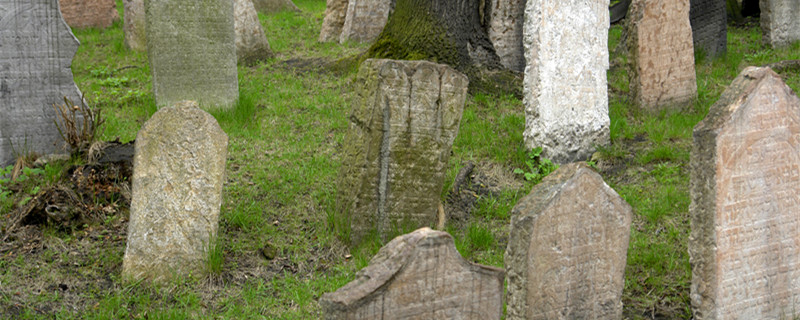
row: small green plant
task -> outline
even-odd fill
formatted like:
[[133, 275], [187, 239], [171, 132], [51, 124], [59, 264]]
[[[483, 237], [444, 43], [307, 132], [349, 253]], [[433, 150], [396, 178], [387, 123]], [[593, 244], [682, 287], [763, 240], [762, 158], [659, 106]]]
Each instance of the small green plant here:
[[208, 255], [206, 263], [206, 270], [209, 275], [217, 275], [221, 274], [224, 260], [224, 256], [223, 247], [221, 243], [217, 237], [213, 237], [209, 239], [208, 250]]
[[64, 105], [53, 105], [57, 115], [57, 118], [54, 122], [60, 134], [64, 140], [69, 146], [73, 154], [83, 154], [87, 152], [95, 141], [96, 137], [101, 133], [100, 130], [105, 121], [101, 114], [101, 110], [89, 107], [85, 102], [83, 97], [81, 97], [79, 106], [66, 97], [64, 97]]
[[106, 87], [113, 87], [115, 88], [125, 86], [129, 83], [129, 78], [125, 77], [108, 77], [110, 78], [103, 79], [99, 81], [98, 82], [99, 85]]
[[551, 160], [541, 157], [542, 149], [541, 147], [536, 147], [529, 151], [525, 164], [527, 168], [527, 171], [518, 168], [514, 169], [514, 174], [522, 174], [527, 181], [538, 183], [543, 178], [558, 168], [558, 165], [554, 164]]

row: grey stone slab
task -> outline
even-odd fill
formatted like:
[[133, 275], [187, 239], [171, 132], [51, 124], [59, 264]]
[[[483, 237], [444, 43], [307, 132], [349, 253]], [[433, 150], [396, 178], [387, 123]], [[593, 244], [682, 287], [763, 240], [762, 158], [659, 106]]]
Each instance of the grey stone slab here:
[[725, 0], [690, 0], [690, 22], [692, 30], [693, 43], [696, 50], [701, 49], [710, 57], [714, 57], [719, 56], [725, 53], [727, 49], [727, 14]]
[[261, 24], [258, 18], [257, 12], [251, 0], [235, 0], [235, 16], [236, 48], [237, 58], [239, 63], [247, 65], [252, 65], [265, 60], [272, 56], [272, 52]]
[[511, 70], [519, 72], [523, 72], [525, 68], [525, 62], [523, 42], [524, 15], [526, 0], [491, 0], [490, 5], [491, 15], [489, 20], [488, 35], [499, 57], [503, 66]]
[[775, 47], [787, 46], [796, 41], [800, 41], [800, 1], [794, 0], [760, 0], [759, 5], [761, 10], [760, 21], [764, 43], [768, 44]]
[[145, 28], [146, 26], [145, 17], [144, 0], [123, 0], [124, 12], [124, 19], [123, 28], [125, 36], [126, 45], [133, 50], [138, 51], [147, 51], [146, 34]]
[[387, 22], [389, 14], [393, 7], [393, 0], [348, 0], [344, 23], [339, 38], [339, 42], [343, 43], [347, 41], [366, 42], [370, 42], [374, 40], [379, 36]]

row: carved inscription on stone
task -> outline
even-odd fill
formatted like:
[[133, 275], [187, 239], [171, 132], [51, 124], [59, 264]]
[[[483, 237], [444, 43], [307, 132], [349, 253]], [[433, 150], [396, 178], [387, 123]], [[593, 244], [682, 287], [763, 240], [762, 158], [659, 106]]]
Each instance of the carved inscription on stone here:
[[184, 100], [197, 101], [202, 108], [232, 107], [238, 99], [237, 61], [235, 43], [234, 20], [234, 2], [229, 0], [187, 1], [158, 0], [145, 1], [147, 42], [148, 53], [156, 102], [159, 106], [166, 106]]
[[14, 161], [14, 152], [22, 153], [26, 150], [41, 153], [48, 153], [60, 150], [64, 143], [54, 123], [56, 116], [53, 104], [63, 103], [64, 96], [76, 102], [80, 101], [81, 94], [75, 84], [70, 66], [79, 44], [61, 16], [57, 1], [43, 0], [18, 1], [14, 0], [0, 0], [0, 113], [0, 167], [5, 166]]
[[462, 258], [455, 247], [452, 237], [447, 233], [424, 228], [394, 239], [381, 249], [368, 266], [356, 274], [356, 279], [333, 293], [326, 293], [319, 299], [327, 320], [407, 319], [442, 319], [485, 320], [500, 319], [502, 313], [503, 281], [504, 274], [501, 269], [470, 263]]
[[60, 9], [64, 18], [68, 25], [74, 28], [85, 28], [90, 27], [103, 28], [107, 28], [111, 26], [113, 22], [119, 19], [119, 14], [117, 10], [115, 0], [57, 0], [60, 4]]
[[771, 69], [750, 67], [742, 72], [710, 110], [708, 116], [695, 127], [691, 167], [692, 227], [689, 249], [693, 270], [691, 299], [696, 319], [790, 319], [799, 315], [800, 303], [800, 189], [800, 100]]
[[715, 57], [725, 53], [727, 49], [727, 15], [725, 2], [717, 0], [690, 0], [690, 21], [692, 29], [692, 36], [695, 49], [702, 49], [709, 57]]
[[800, 41], [800, 1], [794, 0], [760, 0], [761, 15], [760, 20], [763, 36], [763, 41], [768, 44], [776, 47], [789, 45], [796, 41]]
[[347, 11], [339, 40], [341, 44], [347, 41], [368, 42], [372, 41], [378, 37], [386, 24], [391, 9], [393, 5], [391, 0], [349, 0], [347, 6]]
[[511, 233], [505, 259], [508, 276], [508, 319], [622, 319], [621, 295], [623, 287], [632, 211], [629, 205], [591, 169], [583, 163], [573, 163], [563, 166], [547, 177], [516, 205], [512, 212]]

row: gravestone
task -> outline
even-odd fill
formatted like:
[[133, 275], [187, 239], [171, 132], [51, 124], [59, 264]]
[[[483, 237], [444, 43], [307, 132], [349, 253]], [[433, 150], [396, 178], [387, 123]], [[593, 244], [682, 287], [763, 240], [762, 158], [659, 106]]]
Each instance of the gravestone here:
[[513, 208], [509, 243], [504, 260], [508, 277], [508, 298], [507, 319], [622, 319], [622, 304], [621, 300], [632, 216], [632, 209], [620, 196], [603, 181], [602, 177], [583, 163], [573, 163], [562, 166], [545, 178], [524, 198]]
[[235, 0], [235, 13], [236, 51], [238, 62], [247, 65], [252, 65], [260, 61], [264, 61], [273, 55], [255, 9], [251, 0]]
[[514, 0], [510, 1], [502, 0], [494, 0], [490, 3], [491, 14], [488, 31], [488, 36], [494, 47], [502, 65], [507, 68], [514, 71], [523, 72], [525, 67], [525, 60], [523, 46], [523, 35], [525, 0]]
[[800, 40], [800, 1], [794, 0], [760, 0], [760, 11], [761, 9], [760, 22], [764, 43], [768, 44], [774, 47], [786, 46], [792, 43]]
[[339, 39], [340, 44], [347, 41], [366, 42], [370, 42], [374, 40], [379, 36], [387, 22], [389, 14], [393, 7], [393, 0], [348, 0], [347, 10], [345, 14], [345, 19]]
[[595, 152], [595, 146], [609, 144], [609, 126], [607, 82], [606, 72], [609, 66], [607, 41], [609, 24], [608, 0], [571, 1], [527, 0], [525, 12], [524, 39], [526, 66], [523, 83], [523, 88], [526, 123], [524, 134], [525, 145], [529, 148], [542, 147], [542, 155], [558, 163], [565, 163], [587, 159]]
[[321, 27], [320, 35], [318, 41], [321, 42], [326, 42], [339, 41], [343, 26], [345, 22], [345, 19], [348, 7], [348, 0], [327, 0], [326, 9], [324, 14], [323, 23]]
[[370, 265], [356, 273], [356, 279], [334, 292], [323, 294], [319, 301], [327, 320], [392, 319], [442, 319], [485, 320], [500, 319], [502, 314], [503, 282], [504, 273], [501, 269], [471, 263], [462, 258], [455, 247], [453, 239], [448, 233], [422, 228], [411, 233], [397, 237], [383, 247], [371, 261]]
[[689, 0], [634, 0], [629, 11], [628, 23], [630, 75], [630, 90], [635, 103], [647, 110], [656, 111], [666, 108], [676, 108], [693, 102], [697, 96], [697, 88], [694, 64], [694, 51], [691, 26], [689, 20]]
[[725, 0], [690, 0], [690, 24], [692, 29], [693, 45], [695, 49], [702, 49], [710, 57], [715, 57], [724, 54], [727, 49], [727, 14]]
[[425, 61], [369, 60], [361, 64], [357, 79], [357, 97], [349, 117], [350, 123], [343, 145], [337, 202], [337, 211], [350, 229], [352, 243], [357, 243], [366, 235], [375, 232], [383, 239], [396, 230], [435, 225], [442, 188], [453, 141], [457, 135], [466, 97], [468, 82], [467, 77], [448, 66]]
[[692, 268], [691, 301], [695, 319], [792, 319], [799, 315], [800, 303], [800, 200], [800, 100], [770, 68], [749, 67], [740, 74], [710, 109], [708, 115], [694, 129], [694, 142], [691, 158], [690, 210], [691, 230], [688, 246]]
[[115, 0], [58, 0], [63, 17], [67, 24], [73, 28], [86, 28], [90, 27], [101, 28], [107, 28], [111, 26], [114, 21], [119, 20], [119, 14], [117, 10]]
[[234, 22], [234, 2], [229, 0], [187, 1], [161, 0], [149, 0], [145, 2], [147, 47], [155, 99], [159, 107], [171, 105], [179, 101], [186, 100], [196, 101], [204, 108], [223, 108], [232, 107], [238, 99], [238, 85]]
[[124, 29], [126, 45], [131, 49], [135, 51], [146, 51], [147, 47], [146, 40], [144, 0], [123, 0], [124, 12], [124, 20], [123, 29]]
[[282, 11], [291, 11], [300, 12], [300, 9], [290, 0], [254, 0], [253, 3], [257, 11], [261, 13], [268, 14], [276, 13]]
[[208, 250], [217, 233], [227, 152], [228, 138], [212, 115], [200, 109], [195, 101], [182, 101], [171, 107], [163, 108], [157, 112], [143, 125], [136, 138], [132, 184], [132, 196], [127, 244], [123, 262], [123, 275], [132, 279], [167, 280], [174, 276], [203, 273]]
[[81, 94], [74, 82], [70, 64], [80, 44], [62, 18], [57, 1], [45, 0], [30, 0], [26, 1], [0, 0], [0, 109], [3, 113], [0, 117], [0, 168], [15, 162], [15, 153], [22, 155], [27, 152], [34, 152], [42, 154], [58, 151], [65, 145], [54, 123], [57, 116], [53, 104], [62, 104], [65, 96], [76, 103], [80, 101]]

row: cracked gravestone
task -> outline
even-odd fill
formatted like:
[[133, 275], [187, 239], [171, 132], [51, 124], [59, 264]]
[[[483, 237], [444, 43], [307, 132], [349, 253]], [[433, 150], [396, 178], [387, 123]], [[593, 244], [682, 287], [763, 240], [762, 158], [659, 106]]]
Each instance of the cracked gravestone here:
[[57, 1], [41, 0], [15, 1], [11, 0], [0, 0], [0, 71], [0, 109], [3, 114], [0, 118], [0, 168], [14, 162], [16, 154], [21, 155], [29, 151], [44, 154], [58, 151], [65, 145], [54, 122], [57, 117], [53, 104], [62, 104], [65, 96], [75, 102], [80, 102], [81, 94], [74, 82], [70, 66], [79, 44], [69, 28], [62, 18]]
[[666, 108], [679, 108], [693, 102], [697, 96], [697, 88], [694, 61], [694, 48], [692, 38], [692, 31], [689, 19], [689, 0], [634, 0], [629, 11], [628, 23], [630, 76], [630, 91], [635, 103], [647, 110], [656, 111]]
[[387, 319], [442, 319], [485, 320], [500, 319], [502, 314], [503, 282], [504, 273], [502, 269], [471, 263], [462, 258], [454, 246], [453, 238], [444, 232], [423, 228], [411, 233], [397, 237], [383, 247], [371, 261], [370, 265], [356, 273], [356, 279], [334, 292], [323, 294], [319, 301], [327, 320]]
[[235, 12], [236, 50], [238, 62], [247, 65], [252, 65], [258, 62], [268, 59], [272, 54], [269, 44], [258, 17], [257, 12], [251, 0], [235, 0]]
[[562, 166], [548, 176], [514, 207], [512, 212], [511, 231], [505, 261], [508, 280], [508, 319], [622, 319], [622, 304], [621, 299], [632, 215], [632, 209], [619, 195], [604, 182], [601, 176], [583, 163], [573, 163]]
[[701, 49], [710, 57], [715, 57], [724, 54], [727, 49], [727, 14], [725, 1], [715, 0], [690, 0], [690, 22], [692, 30], [693, 43], [694, 49]]
[[494, 0], [490, 2], [491, 8], [491, 15], [488, 30], [488, 35], [494, 47], [502, 65], [511, 70], [519, 72], [523, 72], [525, 67], [525, 60], [523, 46], [523, 35], [525, 0], [514, 0], [510, 1], [502, 0]]
[[527, 0], [525, 12], [524, 39], [526, 65], [523, 83], [523, 89], [526, 123], [524, 139], [527, 148], [543, 147], [542, 155], [559, 164], [588, 159], [594, 152], [597, 145], [606, 145], [610, 141], [608, 106], [607, 79], [606, 73], [609, 66], [607, 37], [609, 25], [608, 0], [570, 1]]
[[339, 173], [339, 186], [337, 205], [341, 223], [350, 230], [351, 240], [355, 245], [365, 235], [376, 234], [383, 239], [398, 230], [436, 225], [439, 201], [453, 141], [457, 135], [466, 97], [468, 81], [467, 77], [448, 66], [425, 61], [368, 60], [361, 64], [357, 79], [357, 97], [349, 117], [350, 123], [342, 151], [342, 166]]
[[187, 1], [161, 0], [150, 0], [145, 2], [147, 48], [152, 78], [154, 96], [159, 107], [168, 106], [183, 100], [197, 101], [202, 108], [230, 108], [238, 101], [238, 84], [234, 21], [234, 2], [229, 0]]
[[749, 67], [740, 74], [710, 109], [708, 115], [694, 128], [691, 161], [690, 205], [691, 229], [688, 246], [692, 268], [691, 302], [695, 319], [790, 319], [797, 316], [800, 307], [800, 195], [800, 100], [772, 69]]
[[768, 44], [774, 47], [788, 46], [792, 43], [800, 40], [800, 1], [794, 0], [762, 0], [759, 2], [761, 11], [760, 20], [764, 43]]
[[116, 6], [115, 0], [58, 0], [63, 17], [67, 24], [73, 28], [86, 28], [90, 27], [101, 28], [107, 28], [111, 26], [114, 21], [119, 20], [119, 15]]
[[146, 279], [154, 281], [168, 280], [176, 276], [198, 275], [203, 273], [209, 249], [216, 237], [221, 203], [227, 153], [228, 138], [212, 115], [200, 109], [195, 101], [182, 101], [173, 106], [160, 109], [143, 125], [136, 138], [132, 184], [132, 197], [126, 247], [123, 263], [122, 275], [134, 279]]
[[123, 0], [124, 12], [124, 17], [123, 26], [126, 45], [134, 51], [147, 51], [145, 24], [146, 26], [145, 19], [144, 0]]

